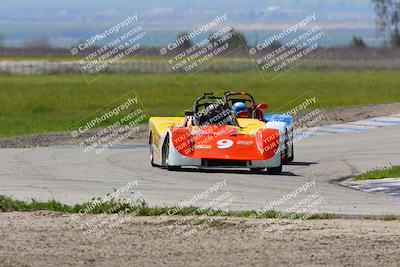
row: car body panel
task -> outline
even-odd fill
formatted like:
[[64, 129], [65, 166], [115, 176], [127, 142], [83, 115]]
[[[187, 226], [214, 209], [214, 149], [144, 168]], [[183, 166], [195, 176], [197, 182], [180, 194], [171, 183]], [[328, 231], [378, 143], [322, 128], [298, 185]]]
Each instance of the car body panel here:
[[264, 119], [267, 121], [278, 121], [283, 122], [287, 125], [285, 126], [292, 126], [293, 122], [293, 118], [292, 116], [287, 114], [272, 113], [268, 113], [264, 115]]

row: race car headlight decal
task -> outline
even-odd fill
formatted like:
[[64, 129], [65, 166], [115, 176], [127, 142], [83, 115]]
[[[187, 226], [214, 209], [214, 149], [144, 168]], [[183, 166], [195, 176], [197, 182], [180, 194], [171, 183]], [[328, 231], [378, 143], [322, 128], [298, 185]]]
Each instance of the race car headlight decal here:
[[181, 154], [185, 156], [190, 156], [193, 152], [193, 141], [191, 137], [190, 133], [188, 129], [174, 129], [172, 132], [172, 142], [175, 149]]
[[275, 129], [261, 129], [263, 130], [259, 130], [256, 134], [256, 143], [258, 150], [259, 148], [260, 153], [265, 159], [270, 158], [274, 156], [279, 147], [279, 131]]

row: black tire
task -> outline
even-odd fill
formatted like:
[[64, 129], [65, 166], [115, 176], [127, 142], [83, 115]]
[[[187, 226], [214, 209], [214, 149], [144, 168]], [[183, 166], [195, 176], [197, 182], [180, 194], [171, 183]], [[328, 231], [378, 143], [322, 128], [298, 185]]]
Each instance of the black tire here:
[[289, 137], [287, 137], [287, 131], [286, 133], [286, 137], [285, 144], [286, 148], [285, 151], [285, 155], [283, 163], [286, 164], [287, 164], [293, 161], [294, 159], [294, 152], [293, 137], [293, 133], [292, 135], [292, 139], [291, 156], [289, 157], [286, 156], [289, 155], [289, 145], [288, 147], [289, 141]]
[[169, 150], [169, 136], [167, 136], [165, 141], [164, 143], [164, 147], [163, 151], [164, 151], [163, 155], [163, 159], [164, 165], [165, 166], [167, 170], [172, 171], [181, 169], [180, 168], [180, 166], [172, 166], [168, 164]]
[[280, 158], [280, 165], [277, 167], [273, 167], [267, 168], [267, 173], [270, 175], [278, 175], [282, 173], [282, 168], [283, 164], [282, 159], [282, 155]]
[[275, 167], [267, 168], [267, 173], [270, 175], [278, 175], [282, 173], [282, 163], [279, 167]]
[[294, 160], [294, 148], [292, 145], [292, 151], [291, 155], [287, 160], [287, 162], [293, 162]]
[[159, 165], [154, 163], [154, 156], [153, 152], [152, 145], [150, 145], [150, 162], [152, 167], [160, 167]]
[[289, 164], [289, 163], [294, 161], [294, 149], [292, 146], [291, 156], [289, 157], [287, 157], [285, 156], [289, 154], [289, 151], [285, 151], [284, 165], [285, 164]]
[[154, 154], [152, 146], [152, 133], [150, 132], [149, 140], [150, 150], [150, 162], [152, 167], [160, 167], [160, 166], [154, 163]]

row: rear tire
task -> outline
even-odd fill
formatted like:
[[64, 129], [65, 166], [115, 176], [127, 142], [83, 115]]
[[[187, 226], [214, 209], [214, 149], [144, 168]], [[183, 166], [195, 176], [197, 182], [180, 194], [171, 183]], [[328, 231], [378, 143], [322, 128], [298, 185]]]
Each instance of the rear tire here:
[[293, 162], [294, 160], [294, 148], [292, 145], [292, 151], [291, 155], [287, 160], [287, 162]]
[[267, 173], [270, 175], [278, 175], [282, 173], [282, 164], [278, 167], [273, 167], [267, 168]]
[[270, 175], [278, 175], [282, 173], [282, 165], [283, 167], [282, 155], [280, 158], [280, 165], [277, 167], [273, 167], [267, 168], [267, 173]]
[[[286, 147], [285, 151], [285, 155], [284, 159], [283, 164], [287, 164], [293, 161], [294, 160], [294, 156], [293, 151], [294, 153], [293, 138], [293, 132], [290, 139], [286, 130], [286, 134], [285, 147]], [[291, 149], [291, 151], [289, 151], [289, 142], [292, 142]], [[291, 152], [291, 156], [289, 157], [288, 158], [289, 152]]]

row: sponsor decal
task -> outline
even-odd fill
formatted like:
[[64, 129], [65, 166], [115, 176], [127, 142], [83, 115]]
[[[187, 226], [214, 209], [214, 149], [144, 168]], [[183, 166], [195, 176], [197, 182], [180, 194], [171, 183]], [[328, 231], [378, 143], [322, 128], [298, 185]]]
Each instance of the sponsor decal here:
[[237, 144], [240, 145], [251, 145], [255, 142], [251, 141], [237, 141]]
[[198, 149], [211, 149], [211, 145], [195, 145], [195, 147], [193, 148]]

